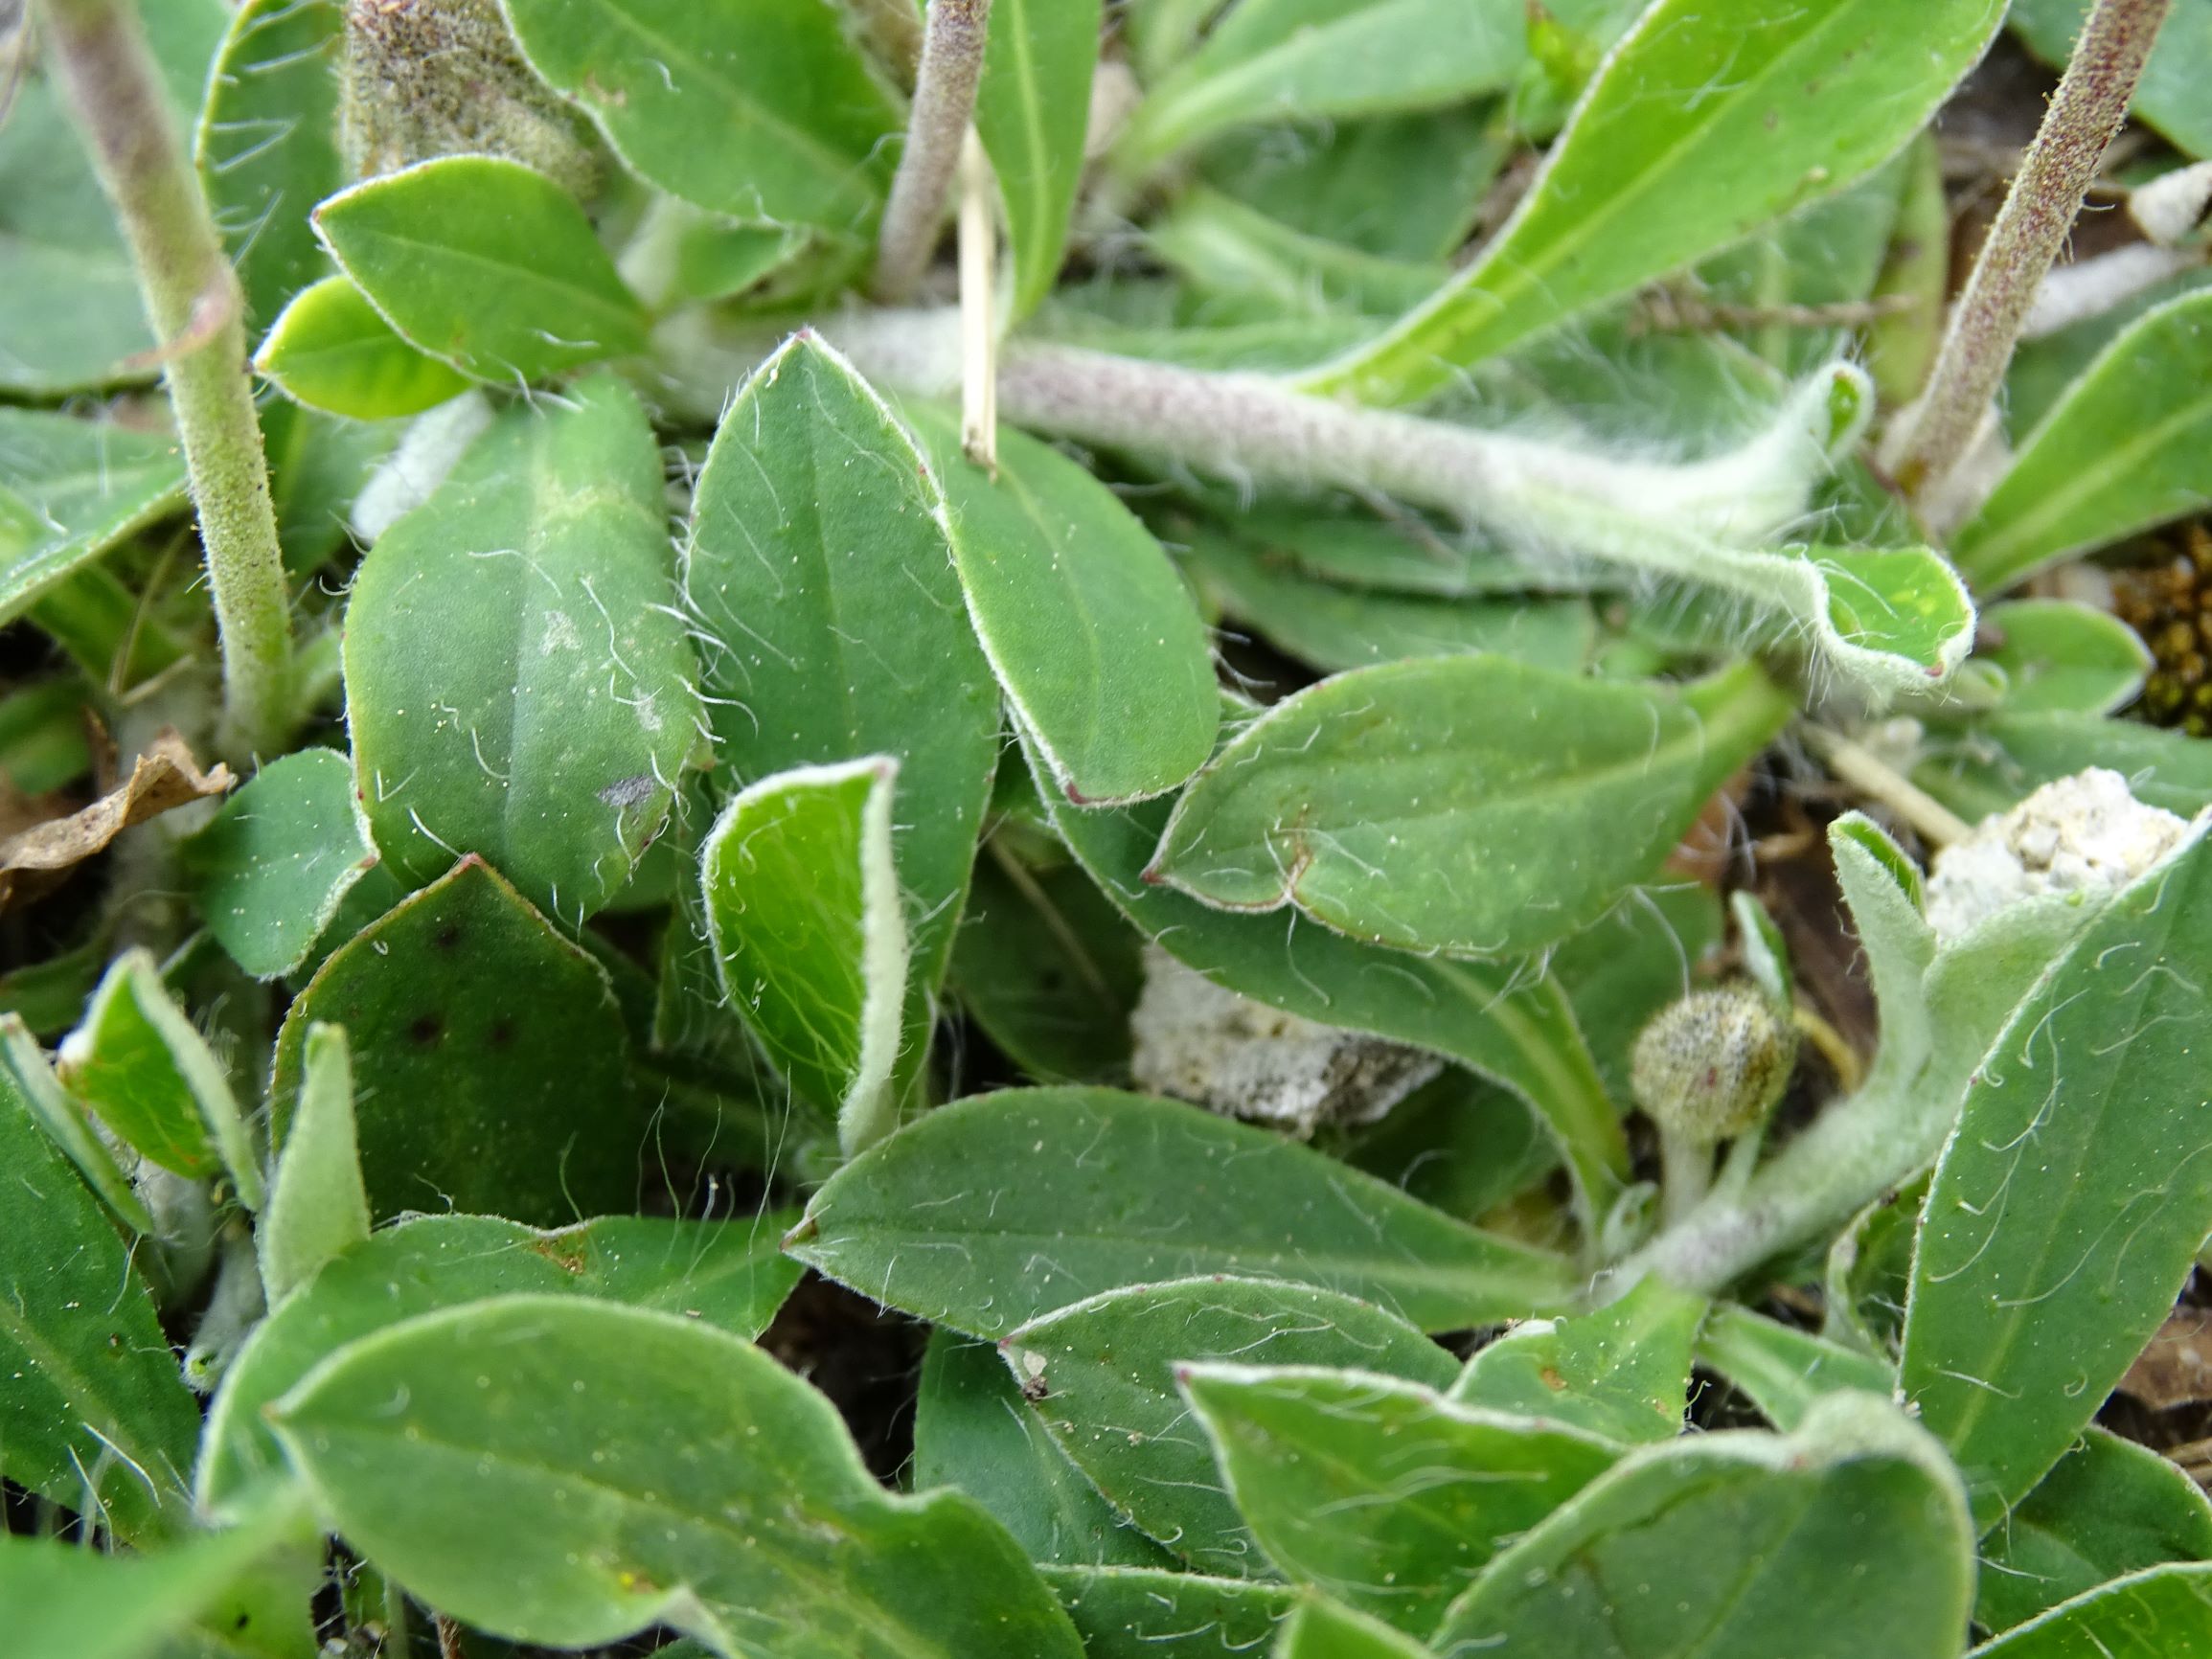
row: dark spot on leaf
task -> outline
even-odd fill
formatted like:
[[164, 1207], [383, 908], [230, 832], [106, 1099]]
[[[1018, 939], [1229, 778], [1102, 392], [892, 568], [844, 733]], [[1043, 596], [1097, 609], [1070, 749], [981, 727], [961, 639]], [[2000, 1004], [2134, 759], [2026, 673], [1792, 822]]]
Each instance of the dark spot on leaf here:
[[496, 1050], [505, 1050], [513, 1044], [515, 1034], [513, 1021], [503, 1016], [494, 1020], [489, 1029], [488, 1037], [489, 1046]]
[[408, 1027], [408, 1035], [410, 1040], [420, 1046], [426, 1047], [433, 1046], [443, 1038], [445, 1027], [442, 1017], [435, 1013], [426, 1013], [415, 1019]]
[[442, 950], [450, 951], [458, 947], [462, 938], [462, 928], [457, 921], [447, 921], [439, 928], [432, 938], [433, 945]]

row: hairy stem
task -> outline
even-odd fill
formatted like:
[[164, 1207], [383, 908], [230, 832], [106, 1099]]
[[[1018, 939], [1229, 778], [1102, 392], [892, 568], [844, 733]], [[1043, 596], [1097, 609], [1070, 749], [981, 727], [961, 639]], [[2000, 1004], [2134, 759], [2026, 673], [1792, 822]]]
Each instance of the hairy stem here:
[[1914, 497], [1927, 496], [1942, 485], [1964, 457], [1996, 391], [2039, 288], [2062, 248], [2105, 150], [2122, 122], [2170, 0], [2097, 0], [2051, 103], [1955, 306], [1924, 398], [1887, 457], [1899, 482]]
[[929, 261], [973, 112], [984, 57], [991, 0], [929, 0], [906, 140], [880, 225], [874, 285], [878, 297], [895, 302], [910, 295]]
[[131, 0], [46, 0], [46, 14], [60, 80], [130, 244], [147, 314], [164, 352], [164, 372], [187, 462], [220, 636], [226, 698], [220, 747], [237, 758], [276, 751], [289, 733], [290, 617], [262, 438], [247, 372], [242, 298], [196, 180], [176, 138]]
[[1803, 729], [1804, 741], [1838, 779], [1868, 799], [1885, 807], [1911, 827], [1931, 848], [1942, 848], [1970, 837], [1973, 828], [1862, 745], [1830, 729], [1807, 724]]

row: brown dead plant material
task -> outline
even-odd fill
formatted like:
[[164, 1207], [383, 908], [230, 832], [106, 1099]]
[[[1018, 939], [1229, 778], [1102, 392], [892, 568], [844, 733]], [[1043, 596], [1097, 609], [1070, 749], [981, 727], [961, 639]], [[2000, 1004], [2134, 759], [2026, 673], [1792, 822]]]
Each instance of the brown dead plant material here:
[[134, 761], [129, 775], [120, 785], [78, 811], [33, 825], [0, 839], [0, 909], [51, 889], [78, 865], [105, 850], [121, 832], [191, 802], [223, 795], [237, 781], [226, 765], [219, 763], [203, 773], [181, 736], [172, 728], [163, 728]]

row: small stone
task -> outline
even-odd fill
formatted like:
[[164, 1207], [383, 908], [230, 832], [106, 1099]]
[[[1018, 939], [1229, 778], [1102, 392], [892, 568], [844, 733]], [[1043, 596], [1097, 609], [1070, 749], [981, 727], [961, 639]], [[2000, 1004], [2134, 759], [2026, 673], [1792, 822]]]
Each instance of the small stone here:
[[1282, 1127], [1305, 1138], [1323, 1123], [1363, 1124], [1376, 1121], [1442, 1070], [1443, 1061], [1431, 1054], [1284, 1012], [1218, 986], [1154, 945], [1147, 947], [1145, 987], [1131, 1017], [1134, 1080], [1146, 1090], [1197, 1103], [1224, 1115]]
[[2137, 878], [2180, 842], [2188, 826], [2179, 816], [2136, 801], [2120, 774], [2106, 768], [2093, 768], [2041, 786], [2006, 813], [1986, 818], [1971, 835], [1937, 853], [1926, 890], [1926, 915], [1940, 941], [1950, 941], [2013, 903], [2038, 896], [2078, 894], [2102, 898]]

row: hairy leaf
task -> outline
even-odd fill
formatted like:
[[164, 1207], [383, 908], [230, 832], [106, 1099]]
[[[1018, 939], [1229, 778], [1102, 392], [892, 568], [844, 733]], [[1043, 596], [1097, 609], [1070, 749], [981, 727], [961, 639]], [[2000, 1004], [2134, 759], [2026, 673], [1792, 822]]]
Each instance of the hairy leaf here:
[[1308, 1285], [1220, 1276], [1134, 1285], [1092, 1297], [1022, 1325], [1000, 1340], [1004, 1360], [1051, 1436], [1114, 1507], [1145, 1533], [1202, 1571], [1247, 1577], [1266, 1570], [1243, 1519], [1218, 1473], [1213, 1444], [1193, 1419], [1177, 1383], [1187, 1362], [1237, 1358], [1266, 1365], [1351, 1366], [1442, 1385], [1454, 1370], [1450, 1356], [1409, 1325], [1373, 1305]]
[[471, 381], [447, 362], [418, 350], [395, 330], [350, 278], [333, 274], [297, 292], [271, 327], [254, 360], [254, 367], [291, 398], [313, 409], [352, 419], [375, 420], [420, 414], [467, 391]]
[[1011, 317], [1017, 320], [1032, 311], [1052, 290], [1063, 255], [1074, 200], [1083, 173], [1093, 69], [1099, 57], [1100, 0], [1002, 0], [992, 7], [974, 120], [1003, 193], [1014, 271]]
[[643, 310], [624, 284], [579, 205], [554, 182], [520, 163], [484, 154], [436, 158], [353, 185], [314, 209], [316, 233], [373, 307], [411, 344], [479, 379], [512, 385], [642, 351], [646, 343]]
[[1649, 1278], [1615, 1303], [1562, 1321], [1527, 1321], [1478, 1350], [1450, 1390], [1451, 1400], [1465, 1405], [1546, 1418], [1628, 1445], [1669, 1439], [1681, 1432], [1695, 1343], [1706, 1313], [1706, 1302]]
[[513, 406], [474, 442], [426, 503], [385, 532], [361, 564], [347, 610], [344, 653], [356, 773], [376, 841], [397, 875], [419, 885], [470, 852], [489, 857], [538, 905], [573, 927], [619, 891], [666, 817], [675, 779], [697, 740], [692, 654], [673, 600], [673, 553], [663, 523], [658, 450], [633, 394], [610, 377], [594, 377], [538, 407]]
[[1788, 706], [1757, 670], [1739, 670], [1680, 692], [1571, 678], [1492, 656], [1409, 660], [1336, 676], [1277, 704], [1229, 742], [1177, 803], [1148, 875], [1225, 909], [1268, 911], [1288, 903], [1330, 928], [1401, 949], [1506, 955], [1539, 949], [1597, 919], [1632, 884], [1653, 875], [1716, 789], [1772, 738]]
[[810, 1265], [887, 1304], [974, 1335], [997, 1338], [1036, 1315], [1111, 1289], [1205, 1271], [1299, 1280], [1376, 1302], [1428, 1329], [1447, 1329], [1558, 1305], [1566, 1290], [1566, 1266], [1546, 1253], [1470, 1229], [1310, 1148], [1176, 1102], [1098, 1089], [1044, 1088], [990, 1094], [941, 1107], [840, 1170], [817, 1193], [787, 1246]]
[[1230, 1494], [1266, 1558], [1292, 1577], [1410, 1633], [1425, 1634], [1494, 1556], [1613, 1464], [1618, 1449], [1569, 1426], [1451, 1400], [1431, 1389], [1362, 1369], [1328, 1370], [1307, 1365], [1199, 1364], [1181, 1369], [1184, 1389], [1216, 1451]]
[[891, 1494], [876, 1484], [831, 1402], [749, 1343], [677, 1316], [577, 1298], [517, 1294], [421, 1316], [347, 1345], [274, 1406], [277, 1433], [351, 1545], [425, 1600], [495, 1635], [561, 1648], [604, 1645], [663, 1623], [694, 1634], [727, 1659], [808, 1659], [830, 1651], [874, 1659], [1076, 1659], [1082, 1648], [1064, 1615], [1008, 1535], [964, 1494]]
[[184, 467], [174, 441], [164, 433], [138, 431], [111, 421], [79, 420], [45, 411], [0, 407], [0, 622], [19, 617], [39, 598], [134, 531], [173, 511], [184, 502]]
[[798, 1277], [799, 1269], [776, 1251], [778, 1229], [787, 1216], [771, 1216], [709, 1223], [615, 1216], [547, 1232], [489, 1216], [448, 1215], [403, 1220], [330, 1261], [257, 1328], [225, 1378], [213, 1405], [196, 1475], [196, 1499], [203, 1509], [225, 1518], [250, 1512], [263, 1485], [282, 1476], [285, 1465], [262, 1413], [327, 1357], [351, 1342], [419, 1315], [503, 1295], [564, 1293], [681, 1314], [749, 1338], [764, 1329]]
[[1760, 0], [1663, 0], [1648, 9], [1609, 57], [1514, 216], [1463, 274], [1384, 333], [1311, 375], [1308, 385], [1375, 402], [1413, 402], [1449, 386], [1454, 372], [1571, 316], [1728, 245], [1812, 198], [1849, 184], [1900, 150], [1979, 57], [2004, 16], [2003, 0], [1839, 0], [1824, 6], [1778, 11]]

